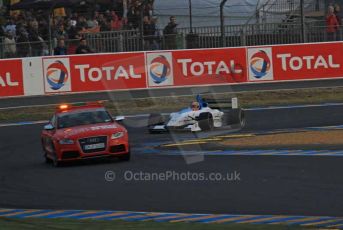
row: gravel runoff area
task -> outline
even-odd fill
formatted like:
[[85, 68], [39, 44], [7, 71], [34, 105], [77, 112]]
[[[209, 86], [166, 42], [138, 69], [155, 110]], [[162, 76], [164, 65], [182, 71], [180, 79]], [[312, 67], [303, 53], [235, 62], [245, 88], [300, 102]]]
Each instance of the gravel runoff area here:
[[313, 147], [314, 149], [325, 146], [326, 147], [334, 146], [337, 147], [341, 146], [343, 150], [343, 130], [331, 130], [329, 131], [308, 131], [288, 133], [271, 134], [252, 136], [223, 140], [220, 144], [230, 148], [268, 148], [277, 146], [279, 148], [287, 148], [289, 147], [301, 149], [305, 146], [308, 147]]

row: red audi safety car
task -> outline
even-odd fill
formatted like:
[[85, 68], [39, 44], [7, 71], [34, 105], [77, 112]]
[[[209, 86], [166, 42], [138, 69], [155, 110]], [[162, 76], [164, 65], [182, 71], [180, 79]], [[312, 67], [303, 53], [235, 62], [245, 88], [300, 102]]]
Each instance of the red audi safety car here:
[[44, 128], [41, 134], [41, 140], [45, 158], [47, 163], [51, 162], [57, 167], [61, 162], [78, 160], [92, 158], [116, 156], [125, 161], [130, 161], [130, 151], [128, 137], [128, 133], [125, 127], [116, 122], [125, 118], [122, 117], [113, 118], [100, 102], [92, 102], [92, 103], [68, 105], [60, 105], [50, 121]]

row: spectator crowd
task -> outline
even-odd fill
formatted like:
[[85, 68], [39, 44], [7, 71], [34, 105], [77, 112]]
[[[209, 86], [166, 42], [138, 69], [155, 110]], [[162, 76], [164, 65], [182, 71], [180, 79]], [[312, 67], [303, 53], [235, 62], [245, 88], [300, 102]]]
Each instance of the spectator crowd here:
[[[49, 42], [51, 37], [55, 55], [60, 55], [95, 52], [96, 51], [89, 48], [85, 39], [85, 34], [90, 33], [97, 33], [107, 31], [134, 30], [140, 29], [141, 21], [140, 21], [143, 4], [143, 0], [112, 0], [106, 5], [99, 5], [85, 6], [80, 9], [65, 8], [55, 9], [52, 17], [49, 17], [47, 12], [43, 10], [30, 10], [10, 11], [10, 8], [3, 7], [0, 12], [1, 18], [0, 36], [3, 37], [3, 51], [6, 58], [49, 55]], [[154, 0], [148, 0], [143, 9], [144, 23], [144, 35], [156, 36], [156, 24], [157, 18], [153, 16], [153, 8]], [[158, 46], [151, 40], [145, 44], [149, 47]]]

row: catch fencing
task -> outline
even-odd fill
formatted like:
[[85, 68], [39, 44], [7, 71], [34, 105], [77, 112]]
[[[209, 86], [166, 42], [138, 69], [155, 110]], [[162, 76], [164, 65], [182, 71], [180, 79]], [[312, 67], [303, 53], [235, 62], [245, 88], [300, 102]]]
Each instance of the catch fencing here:
[[[178, 29], [178, 33], [174, 35], [163, 35], [162, 30], [157, 30], [154, 36], [142, 36], [139, 30], [119, 31], [113, 31], [84, 34], [89, 46], [96, 52], [101, 53], [158, 50], [190, 49], [197, 48], [208, 48], [231, 47], [266, 45], [285, 44], [302, 43], [301, 23], [263, 23], [261, 24], [232, 25], [224, 27], [224, 40], [222, 44], [222, 32], [220, 26], [192, 28], [192, 33], [190, 28], [182, 28]], [[1, 37], [0, 44], [0, 58], [43, 56], [53, 55], [53, 49], [56, 45], [56, 39], [52, 40], [50, 45], [50, 41], [32, 42], [9, 44]], [[323, 42], [328, 40], [325, 23], [324, 21], [313, 20], [305, 23], [305, 38], [306, 42]], [[79, 42], [78, 40], [66, 40], [66, 44], [68, 49], [68, 54], [74, 54]], [[343, 27], [337, 33], [335, 40], [341, 40]], [[16, 51], [12, 52], [14, 47]]]

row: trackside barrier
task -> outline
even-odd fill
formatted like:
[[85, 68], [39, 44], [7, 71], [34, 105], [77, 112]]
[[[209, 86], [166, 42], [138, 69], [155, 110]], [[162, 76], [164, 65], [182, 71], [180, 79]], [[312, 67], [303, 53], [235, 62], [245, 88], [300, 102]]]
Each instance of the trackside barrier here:
[[343, 42], [328, 43], [300, 44], [268, 46], [209, 49], [142, 52], [102, 54], [44, 57], [35, 57], [29, 58], [0, 60], [0, 97], [61, 94], [115, 90], [123, 90], [206, 85], [222, 85], [265, 82], [296, 81], [324, 79], [343, 78]]

